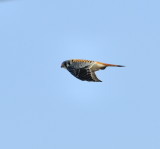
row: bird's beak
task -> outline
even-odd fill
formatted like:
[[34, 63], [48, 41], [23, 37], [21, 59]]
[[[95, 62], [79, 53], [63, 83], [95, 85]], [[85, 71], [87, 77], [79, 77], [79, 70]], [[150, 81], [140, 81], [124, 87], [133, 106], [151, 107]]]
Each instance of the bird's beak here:
[[61, 64], [61, 68], [65, 67], [64, 66], [64, 64]]

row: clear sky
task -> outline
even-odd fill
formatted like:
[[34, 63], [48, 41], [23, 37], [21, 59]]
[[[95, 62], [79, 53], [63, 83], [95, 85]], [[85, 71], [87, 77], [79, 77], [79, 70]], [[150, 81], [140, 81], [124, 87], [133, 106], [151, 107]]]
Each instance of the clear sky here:
[[[160, 63], [160, 0], [56, 0], [1, 0], [0, 3], [0, 148], [3, 149], [160, 149], [160, 71], [159, 67]], [[100, 83], [86, 82], [77, 79], [64, 69], [60, 68], [62, 61], [75, 58], [94, 60], [107, 63], [125, 65], [125, 68], [108, 68], [102, 71], [97, 72], [97, 76], [104, 82]]]

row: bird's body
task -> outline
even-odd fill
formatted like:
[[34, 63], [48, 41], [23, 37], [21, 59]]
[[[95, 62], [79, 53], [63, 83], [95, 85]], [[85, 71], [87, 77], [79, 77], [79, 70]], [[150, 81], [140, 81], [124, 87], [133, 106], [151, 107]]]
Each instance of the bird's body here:
[[84, 81], [101, 82], [102, 82], [102, 81], [98, 79], [95, 73], [95, 71], [97, 71], [101, 69], [102, 70], [109, 66], [116, 67], [125, 67], [121, 65], [116, 65], [103, 63], [95, 61], [88, 60], [76, 59], [70, 59], [72, 60], [67, 60], [62, 63], [61, 67], [65, 68], [74, 76], [79, 79], [83, 81]]

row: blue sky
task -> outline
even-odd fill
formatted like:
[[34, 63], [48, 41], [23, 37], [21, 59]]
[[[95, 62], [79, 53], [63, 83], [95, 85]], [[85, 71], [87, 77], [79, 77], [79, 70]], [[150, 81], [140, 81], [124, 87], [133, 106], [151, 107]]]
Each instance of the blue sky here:
[[[159, 17], [160, 11], [160, 1], [156, 0], [136, 0], [132, 1], [122, 0], [114, 0], [110, 1], [104, 0], [62, 0], [58, 1], [50, 0], [6, 0], [2, 0], [0, 4], [0, 92], [0, 148], [5, 149], [94, 149], [159, 149], [160, 147], [160, 96], [159, 92], [160, 82], [159, 58], [160, 52], [160, 21]], [[60, 68], [61, 63], [66, 59], [79, 58], [99, 61], [109, 63], [125, 65], [125, 68], [107, 68], [106, 70], [97, 72], [97, 76], [104, 82], [100, 83], [83, 82], [73, 77], [70, 73], [65, 70]]]

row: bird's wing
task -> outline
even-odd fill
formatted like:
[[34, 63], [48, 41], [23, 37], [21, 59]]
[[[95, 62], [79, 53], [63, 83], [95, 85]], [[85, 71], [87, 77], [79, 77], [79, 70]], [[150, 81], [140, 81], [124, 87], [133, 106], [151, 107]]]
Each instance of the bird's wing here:
[[77, 69], [74, 67], [70, 66], [69, 68], [68, 66], [68, 70], [72, 75], [81, 80], [83, 81], [87, 80], [85, 81], [101, 82], [102, 82], [102, 81], [98, 79], [95, 73], [96, 72], [91, 71], [88, 66], [81, 68], [77, 68]]

